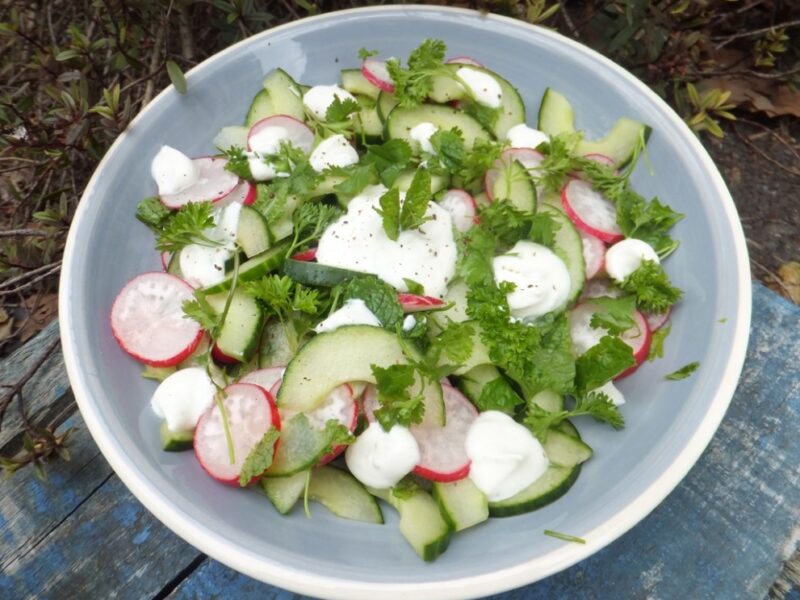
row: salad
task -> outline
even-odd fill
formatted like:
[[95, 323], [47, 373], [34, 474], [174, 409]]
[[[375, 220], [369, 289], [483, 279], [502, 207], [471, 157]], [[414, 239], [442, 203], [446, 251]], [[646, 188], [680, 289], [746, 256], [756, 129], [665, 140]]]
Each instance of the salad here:
[[628, 181], [650, 134], [647, 125], [622, 117], [602, 139], [585, 139], [566, 96], [548, 88], [540, 101], [536, 128], [529, 126], [525, 103], [511, 82], [469, 57], [445, 59], [446, 47], [440, 40], [425, 40], [404, 63], [361, 50], [361, 68], [342, 70], [338, 84], [305, 86], [279, 68], [268, 74], [240, 126], [224, 127], [214, 139], [219, 155], [191, 158], [166, 145], [154, 151], [151, 172], [159, 191], [139, 204], [136, 217], [153, 231], [164, 269], [137, 276], [122, 288], [111, 309], [111, 328], [122, 349], [145, 365], [142, 375], [159, 381], [151, 399], [165, 451], [193, 451], [202, 468], [219, 483], [260, 489], [282, 515], [317, 501], [339, 517], [383, 524], [384, 501], [399, 512], [401, 533], [423, 560], [433, 560], [445, 550], [453, 533], [489, 520], [536, 510], [566, 494], [593, 453], [576, 428], [585, 416], [622, 429], [624, 396], [613, 382], [662, 354], [671, 311], [683, 293], [671, 284], [661, 264], [678, 246], [669, 230], [682, 217], [657, 199], [645, 200]]

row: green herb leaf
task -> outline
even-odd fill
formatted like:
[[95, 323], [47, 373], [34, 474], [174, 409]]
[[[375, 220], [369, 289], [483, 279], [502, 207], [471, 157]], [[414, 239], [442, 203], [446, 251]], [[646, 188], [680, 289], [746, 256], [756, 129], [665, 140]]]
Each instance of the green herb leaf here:
[[443, 357], [451, 367], [456, 368], [465, 363], [473, 353], [474, 346], [475, 326], [469, 322], [455, 322], [448, 318], [446, 327], [432, 340], [427, 353], [430, 364], [439, 364]]
[[429, 166], [436, 163], [441, 171], [445, 174], [452, 174], [457, 173], [463, 168], [463, 164], [466, 156], [466, 151], [462, 132], [457, 128], [453, 128], [449, 130], [438, 129], [430, 138], [430, 142], [435, 152], [428, 161]]
[[326, 111], [326, 121], [329, 123], [337, 123], [346, 121], [349, 119], [350, 115], [361, 110], [359, 105], [354, 99], [345, 99], [344, 101], [337, 97], [335, 97], [333, 102], [328, 107]]
[[158, 235], [156, 246], [159, 251], [166, 252], [177, 252], [187, 245], [192, 244], [198, 244], [208, 246], [220, 246], [221, 242], [209, 239], [206, 234], [206, 230], [215, 227], [212, 204], [211, 202], [192, 202], [183, 206], [167, 220]]
[[441, 40], [427, 39], [409, 55], [408, 68], [404, 69], [398, 60], [390, 58], [387, 62], [387, 69], [395, 86], [395, 97], [401, 106], [415, 106], [421, 104], [427, 98], [432, 88], [432, 79], [434, 75], [441, 74], [452, 77], [451, 70], [444, 68], [444, 61], [446, 46]]
[[264, 473], [272, 464], [274, 456], [275, 443], [280, 438], [280, 432], [273, 426], [270, 427], [258, 443], [253, 448], [248, 455], [243, 464], [240, 474], [239, 483], [241, 487], [246, 487], [252, 479]]
[[506, 379], [500, 375], [483, 386], [479, 397], [476, 401], [477, 408], [481, 411], [496, 410], [512, 414], [517, 406], [521, 405], [524, 401], [513, 389]]
[[700, 367], [700, 363], [695, 361], [690, 363], [675, 371], [665, 376], [665, 379], [673, 381], [681, 380], [687, 378], [696, 371]]
[[466, 114], [470, 116], [483, 126], [487, 130], [491, 131], [495, 125], [500, 115], [500, 110], [475, 102], [469, 102], [463, 109]]
[[158, 197], [149, 197], [142, 200], [137, 207], [136, 218], [156, 233], [160, 233], [174, 212], [169, 209], [160, 201]]
[[592, 315], [590, 322], [591, 328], [601, 328], [606, 330], [612, 335], [618, 335], [635, 326], [634, 313], [636, 306], [636, 297], [633, 295], [627, 295], [616, 298], [613, 298], [604, 296], [590, 299], [591, 304], [601, 309]]
[[249, 164], [249, 160], [242, 148], [237, 146], [231, 146], [231, 147], [223, 151], [223, 153], [227, 159], [225, 166], [225, 169], [235, 174], [241, 178], [252, 181], [253, 179]]
[[167, 59], [166, 64], [166, 69], [171, 82], [180, 94], [185, 94], [187, 91], [187, 83], [184, 75], [180, 67], [173, 61]]
[[420, 295], [424, 295], [425, 293], [424, 287], [419, 283], [411, 279], [407, 278], [403, 278], [403, 280], [409, 293]]
[[337, 207], [319, 202], [304, 202], [291, 214], [294, 227], [294, 238], [286, 255], [293, 255], [297, 250], [312, 244], [319, 240], [327, 227], [343, 215], [343, 210]]
[[430, 219], [426, 214], [431, 196], [431, 177], [429, 172], [424, 169], [418, 169], [415, 174], [404, 198], [400, 215], [400, 226], [402, 230], [416, 229], [426, 222]]
[[403, 316], [403, 310], [398, 299], [396, 290], [387, 283], [373, 276], [365, 276], [351, 279], [344, 289], [344, 300], [357, 298], [362, 300], [370, 310], [378, 319], [384, 327], [392, 331], [402, 324]]
[[378, 55], [380, 53], [376, 50], [366, 50], [368, 49], [362, 47], [359, 51], [358, 55], [361, 60], [364, 60], [370, 57]]
[[502, 144], [489, 140], [480, 138], [475, 141], [472, 151], [466, 154], [460, 169], [458, 175], [463, 181], [464, 188], [471, 188], [477, 183], [482, 183], [485, 174], [500, 157], [504, 148]]
[[660, 328], [652, 333], [651, 343], [647, 359], [650, 363], [655, 360], [664, 356], [664, 342], [671, 330], [671, 324], [669, 324]]
[[376, 172], [373, 165], [358, 164], [351, 167], [336, 172], [344, 175], [348, 178], [334, 186], [334, 190], [340, 193], [350, 196], [355, 196], [362, 192], [367, 186], [375, 184], [378, 180]]
[[575, 361], [575, 388], [580, 395], [600, 387], [629, 368], [635, 365], [635, 361], [631, 347], [620, 339], [609, 335], [602, 337], [599, 343], [589, 349]]
[[398, 240], [400, 229], [400, 203], [399, 190], [396, 188], [392, 188], [382, 195], [379, 200], [381, 208], [375, 210], [382, 216], [383, 222], [383, 228], [388, 238], [394, 241]]
[[410, 391], [416, 380], [416, 370], [413, 365], [405, 364], [392, 365], [386, 369], [373, 364], [371, 368], [376, 381], [380, 406], [373, 414], [385, 431], [389, 431], [396, 424], [407, 427], [415, 423], [421, 423], [424, 415], [424, 404], [422, 394], [411, 395]]
[[682, 297], [682, 291], [672, 286], [666, 273], [660, 265], [654, 261], [644, 260], [641, 265], [622, 282], [617, 285], [623, 290], [635, 294], [638, 305], [648, 311], [659, 313], [667, 310]]
[[417, 482], [411, 476], [406, 476], [392, 487], [392, 495], [399, 500], [406, 500], [411, 498], [418, 492], [420, 488]]
[[550, 429], [556, 426], [566, 419], [587, 415], [600, 422], [606, 423], [616, 429], [624, 428], [624, 417], [606, 394], [599, 392], [590, 392], [590, 393], [578, 396], [572, 410], [564, 410], [556, 412], [548, 412], [532, 402], [528, 402], [528, 412], [522, 423], [531, 430], [537, 438], [544, 442]]
[[399, 176], [410, 164], [413, 154], [410, 146], [405, 140], [397, 139], [392, 139], [380, 145], [367, 145], [367, 151], [361, 160], [360, 164], [373, 166], [381, 182], [387, 187], [391, 188]]
[[184, 318], [188, 318], [194, 320], [207, 332], [214, 338], [216, 334], [221, 326], [221, 315], [214, 310], [201, 294], [195, 291], [195, 300], [185, 300], [182, 305], [182, 309], [184, 313]]

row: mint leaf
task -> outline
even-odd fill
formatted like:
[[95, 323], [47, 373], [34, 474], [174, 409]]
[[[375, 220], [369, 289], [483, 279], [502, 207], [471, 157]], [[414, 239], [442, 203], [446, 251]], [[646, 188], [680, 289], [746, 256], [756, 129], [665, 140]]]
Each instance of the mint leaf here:
[[398, 299], [396, 290], [387, 283], [373, 276], [365, 276], [351, 279], [344, 289], [344, 300], [357, 298], [362, 300], [370, 310], [378, 319], [384, 327], [392, 331], [402, 324], [403, 316], [403, 310]]
[[396, 188], [392, 188], [382, 195], [379, 200], [381, 208], [375, 210], [382, 216], [383, 222], [383, 228], [388, 238], [394, 241], [398, 240], [400, 229], [400, 222], [401, 216], [399, 190]]
[[419, 283], [411, 279], [407, 278], [403, 278], [403, 280], [409, 293], [420, 295], [425, 295], [424, 287]]
[[385, 431], [389, 431], [396, 424], [407, 427], [413, 424], [422, 422], [425, 410], [422, 394], [411, 395], [410, 388], [414, 385], [416, 378], [416, 370], [413, 365], [405, 364], [392, 365], [386, 369], [373, 364], [371, 368], [376, 381], [380, 406], [373, 414]]
[[264, 473], [272, 464], [274, 456], [274, 447], [276, 442], [280, 436], [280, 432], [273, 426], [270, 427], [262, 438], [250, 452], [244, 462], [240, 474], [239, 483], [241, 487], [246, 487], [252, 479]]
[[347, 121], [352, 113], [360, 111], [360, 106], [355, 100], [349, 99], [342, 100], [338, 97], [335, 97], [333, 102], [328, 107], [326, 111], [326, 122], [331, 123], [337, 123]]
[[480, 395], [475, 404], [480, 411], [498, 410], [512, 415], [517, 406], [521, 405], [524, 401], [513, 389], [506, 379], [501, 376], [499, 376], [485, 384], [481, 391]]
[[345, 180], [334, 186], [334, 190], [340, 193], [350, 196], [355, 196], [362, 192], [368, 186], [377, 183], [378, 179], [374, 167], [371, 165], [358, 164], [348, 168], [334, 171], [334, 174], [342, 174], [346, 176]]
[[699, 368], [700, 363], [695, 361], [690, 363], [675, 371], [665, 376], [665, 379], [673, 381], [681, 380], [687, 378]]
[[159, 233], [163, 229], [173, 212], [160, 201], [158, 197], [149, 197], [142, 200], [137, 207], [136, 218], [154, 232]]
[[591, 304], [602, 309], [593, 314], [590, 321], [590, 326], [594, 328], [601, 328], [606, 330], [612, 335], [618, 335], [635, 326], [634, 313], [636, 306], [636, 298], [633, 294], [614, 298], [604, 296], [591, 298]]
[[402, 230], [414, 229], [418, 228], [430, 218], [425, 216], [428, 208], [428, 204], [431, 198], [431, 177], [429, 172], [424, 169], [418, 169], [406, 193], [402, 206], [400, 217], [400, 226]]
[[410, 146], [405, 140], [394, 139], [388, 141], [381, 145], [368, 145], [366, 154], [361, 159], [361, 165], [370, 165], [374, 167], [381, 182], [387, 187], [391, 188], [399, 176], [407, 167], [411, 161], [413, 154]]
[[646, 260], [622, 282], [617, 285], [623, 290], [635, 294], [638, 305], [648, 311], [659, 313], [667, 310], [683, 296], [681, 290], [672, 286], [666, 273], [660, 265], [654, 261]]
[[447, 174], [457, 173], [462, 167], [466, 154], [463, 136], [461, 131], [457, 128], [453, 128], [449, 130], [438, 129], [430, 138], [430, 142], [435, 152], [435, 156], [428, 160], [429, 165], [433, 162], [437, 163], [440, 169]]
[[590, 348], [575, 361], [575, 388], [579, 394], [589, 392], [603, 385], [629, 368], [635, 365], [635, 361], [631, 347], [617, 337], [607, 336], [602, 337], [598, 344]]

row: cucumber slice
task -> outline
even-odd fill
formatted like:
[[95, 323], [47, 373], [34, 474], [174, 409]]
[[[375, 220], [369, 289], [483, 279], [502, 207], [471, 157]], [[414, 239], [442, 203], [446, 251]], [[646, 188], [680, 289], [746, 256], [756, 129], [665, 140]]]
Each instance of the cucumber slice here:
[[546, 88], [542, 98], [538, 115], [538, 123], [537, 128], [550, 136], [555, 136], [561, 133], [570, 133], [575, 131], [574, 120], [574, 112], [571, 105], [565, 96], [550, 88]]
[[637, 144], [641, 138], [646, 142], [651, 132], [651, 128], [644, 124], [626, 117], [622, 117], [616, 121], [612, 128], [604, 137], [597, 140], [581, 140], [578, 144], [576, 150], [580, 155], [597, 154], [602, 154], [612, 159], [616, 168], [624, 165], [632, 159]]
[[263, 88], [255, 96], [251, 104], [245, 119], [245, 125], [248, 129], [257, 122], [265, 118], [276, 114], [269, 92]]
[[518, 210], [527, 213], [536, 212], [536, 188], [529, 174], [523, 165], [515, 160], [509, 164], [499, 169], [499, 173], [492, 185], [492, 198], [494, 202], [505, 200]]
[[384, 126], [378, 114], [377, 107], [374, 100], [368, 97], [362, 96], [356, 96], [356, 100], [362, 106], [355, 120], [355, 130], [360, 140], [362, 133], [368, 142], [373, 143], [377, 143], [382, 139]]
[[284, 477], [262, 477], [259, 481], [260, 486], [270, 501], [280, 514], [287, 514], [302, 496], [305, 488], [308, 471], [301, 471], [296, 474]]
[[342, 88], [354, 95], [359, 95], [366, 96], [373, 99], [377, 99], [382, 90], [368, 81], [360, 69], [343, 69], [341, 73]]
[[258, 367], [262, 368], [280, 366], [284, 366], [291, 360], [295, 353], [289, 342], [284, 326], [276, 318], [267, 322], [262, 333], [259, 357]]
[[[234, 292], [218, 337], [216, 341], [217, 346], [224, 354], [241, 362], [245, 362], [253, 356], [258, 348], [264, 320], [263, 311], [255, 299], [243, 292], [241, 288], [237, 288]], [[210, 295], [205, 298], [217, 313], [222, 313], [227, 301], [227, 292], [214, 295]]]
[[[417, 170], [409, 169], [402, 172], [395, 181], [394, 186], [398, 188], [401, 192], [407, 191]], [[434, 194], [447, 188], [449, 183], [449, 179], [443, 175], [433, 174], [431, 177], [431, 192]]]
[[262, 84], [264, 90], [268, 92], [274, 112], [273, 114], [281, 114], [290, 116], [302, 122], [305, 117], [305, 112], [300, 88], [294, 79], [281, 69], [274, 69], [264, 80]]
[[270, 246], [270, 232], [266, 222], [260, 212], [249, 206], [242, 206], [237, 228], [236, 241], [241, 248], [249, 259], [267, 250]]
[[168, 428], [166, 420], [161, 422], [160, 431], [160, 435], [163, 451], [173, 452], [189, 450], [193, 448], [194, 431], [181, 431], [177, 432], [173, 431]]
[[555, 429], [561, 432], [571, 436], [580, 440], [581, 437], [577, 428], [573, 425], [571, 421], [567, 420], [563, 420], [559, 425], [555, 426]]
[[167, 272], [182, 279], [183, 277], [182, 271], [180, 267], [180, 250], [172, 254], [169, 261], [167, 265]]
[[384, 524], [383, 514], [376, 500], [357, 479], [349, 473], [331, 466], [324, 466], [312, 470], [311, 479], [309, 487], [309, 498], [323, 505], [334, 514], [343, 518], [370, 523]]
[[304, 285], [308, 285], [320, 287], [332, 287], [355, 277], [364, 275], [365, 274], [340, 268], [320, 264], [315, 262], [301, 261], [292, 259], [288, 259], [284, 262], [283, 269], [284, 274], [296, 281]]
[[564, 397], [556, 392], [549, 390], [543, 390], [532, 397], [530, 401], [544, 410], [548, 412], [559, 412], [564, 410]]
[[401, 533], [422, 559], [427, 562], [431, 562], [446, 550], [450, 540], [452, 529], [443, 516], [435, 500], [427, 492], [417, 489], [411, 496], [399, 498], [390, 490], [374, 490], [370, 488], [371, 493], [386, 501], [397, 510], [400, 516], [399, 528]]
[[538, 209], [552, 216], [559, 225], [559, 228], [555, 235], [553, 252], [564, 261], [570, 276], [570, 289], [567, 299], [567, 304], [573, 303], [579, 296], [584, 286], [586, 271], [582, 240], [571, 219], [559, 208], [543, 202]]
[[392, 110], [396, 107], [398, 103], [393, 94], [381, 91], [378, 96], [376, 106], [377, 104], [377, 110], [379, 117], [384, 124], [386, 122]]
[[592, 449], [586, 444], [579, 439], [555, 429], [549, 429], [546, 441], [543, 445], [546, 453], [552, 465], [563, 467], [575, 467], [590, 459], [593, 453]]
[[489, 516], [488, 499], [475, 485], [468, 477], [461, 480], [449, 483], [433, 482], [432, 487], [433, 496], [436, 500], [443, 516], [450, 526], [457, 532], [487, 520]]
[[346, 180], [346, 176], [342, 175], [336, 175], [326, 172], [318, 184], [309, 194], [310, 197], [315, 197], [336, 194], [335, 186]]
[[564, 495], [574, 483], [580, 472], [580, 466], [570, 468], [566, 467], [550, 466], [542, 476], [525, 489], [510, 498], [498, 501], [489, 501], [489, 507], [490, 517], [507, 517], [532, 511], [540, 508], [550, 503]]
[[214, 146], [223, 152], [235, 146], [243, 149], [247, 147], [247, 140], [249, 128], [242, 126], [226, 126], [221, 128], [217, 135], [213, 139]]
[[283, 240], [292, 234], [294, 225], [293, 226], [292, 215], [301, 202], [301, 199], [297, 196], [292, 194], [287, 196], [281, 209], [282, 214], [269, 224], [271, 236], [273, 241], [278, 240]]
[[[300, 411], [314, 410], [333, 388], [346, 382], [359, 381], [376, 383], [370, 365], [387, 366], [407, 363], [403, 349], [394, 333], [381, 328], [365, 325], [351, 325], [317, 335], [299, 350], [287, 367], [276, 401], [280, 407]], [[424, 388], [425, 410], [423, 425], [442, 426], [445, 418], [441, 386], [428, 383]], [[418, 381], [417, 388], [422, 384]]]
[[[482, 403], [480, 401], [481, 395], [485, 386], [491, 382], [498, 381], [497, 385], [502, 385], [502, 393], [512, 395], [518, 398], [517, 404], [523, 404], [522, 398], [518, 396], [516, 392], [510, 384], [495, 366], [491, 364], [483, 364], [473, 368], [460, 377], [457, 386], [467, 397], [471, 402], [480, 408]], [[505, 412], [513, 416], [513, 409], [509, 407]]]
[[[279, 268], [283, 263], [285, 257], [285, 253], [289, 246], [289, 242], [281, 242], [262, 253], [255, 256], [244, 262], [239, 269], [239, 282], [252, 281], [260, 278]], [[202, 293], [207, 295], [216, 294], [230, 289], [233, 277], [233, 273], [229, 273], [225, 279], [218, 283], [203, 289]]]
[[476, 139], [490, 139], [491, 135], [474, 119], [466, 114], [449, 106], [431, 105], [420, 105], [420, 106], [406, 108], [399, 106], [393, 109], [385, 123], [385, 136], [389, 139], [402, 139], [411, 143], [410, 132], [414, 127], [422, 123], [428, 122], [443, 130], [449, 130], [455, 127], [459, 128], [463, 135], [466, 149], [471, 150]]
[[295, 415], [282, 425], [279, 445], [272, 464], [265, 474], [269, 477], [283, 477], [307, 470], [317, 464], [321, 458], [330, 451], [333, 440], [331, 432], [311, 425], [305, 414], [300, 413]]

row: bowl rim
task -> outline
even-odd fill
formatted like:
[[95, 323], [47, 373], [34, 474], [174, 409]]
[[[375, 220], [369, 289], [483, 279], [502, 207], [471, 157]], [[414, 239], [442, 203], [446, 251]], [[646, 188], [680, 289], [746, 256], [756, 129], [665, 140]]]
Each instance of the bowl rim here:
[[[592, 555], [625, 533], [655, 509], [686, 475], [713, 437], [731, 401], [744, 363], [750, 328], [752, 296], [748, 255], [743, 230], [731, 196], [716, 166], [698, 139], [665, 101], [631, 73], [594, 50], [556, 32], [508, 17], [463, 8], [410, 4], [354, 8], [308, 17], [271, 28], [240, 41], [206, 59], [185, 74], [189, 83], [195, 72], [250, 43], [296, 27], [306, 27], [310, 23], [340, 19], [349, 15], [381, 14], [399, 11], [421, 15], [446, 12], [463, 17], [486, 19], [532, 32], [561, 44], [569, 50], [601, 63], [656, 104], [699, 158], [712, 186], [721, 199], [721, 213], [733, 236], [736, 273], [741, 284], [738, 291], [738, 309], [732, 347], [718, 386], [705, 414], [687, 443], [655, 481], [601, 525], [585, 533], [586, 544], [566, 544], [544, 556], [485, 574], [445, 580], [410, 583], [364, 582], [319, 575], [281, 563], [236, 545], [185, 514], [145, 478], [107, 429], [88, 392], [78, 359], [79, 353], [71, 333], [75, 325], [72, 316], [73, 304], [69, 293], [58, 294], [64, 364], [80, 411], [94, 440], [116, 473], [138, 500], [164, 524], [183, 539], [221, 563], [258, 580], [303, 594], [346, 600], [370, 600], [378, 594], [383, 598], [405, 598], [410, 593], [422, 593], [431, 600], [485, 596], [532, 583], [565, 569]], [[75, 268], [72, 249], [76, 242], [78, 227], [87, 209], [85, 200], [93, 194], [103, 168], [118, 146], [124, 143], [127, 133], [147, 111], [155, 110], [172, 91], [171, 85], [160, 92], [130, 123], [106, 152], [82, 194], [66, 241], [59, 290], [67, 290]]]

